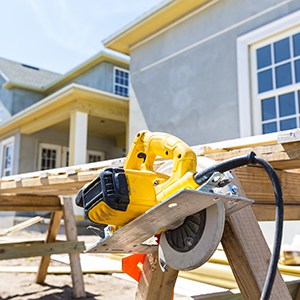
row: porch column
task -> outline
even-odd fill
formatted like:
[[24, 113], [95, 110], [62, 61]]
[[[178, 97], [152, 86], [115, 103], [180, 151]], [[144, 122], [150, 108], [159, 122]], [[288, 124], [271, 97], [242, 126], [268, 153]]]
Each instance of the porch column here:
[[[86, 163], [87, 147], [87, 140], [88, 118], [88, 113], [80, 111], [71, 111], [70, 116], [70, 121], [69, 144], [69, 166], [82, 164]], [[74, 204], [73, 206], [76, 219], [79, 220], [84, 218], [84, 214], [83, 209], [79, 207]]]

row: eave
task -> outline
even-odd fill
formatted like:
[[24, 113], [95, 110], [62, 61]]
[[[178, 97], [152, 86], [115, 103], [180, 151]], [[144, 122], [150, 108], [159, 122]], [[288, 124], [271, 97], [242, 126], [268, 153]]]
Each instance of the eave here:
[[12, 132], [18, 131], [25, 134], [30, 134], [48, 127], [54, 124], [67, 119], [70, 117], [70, 111], [75, 109], [76, 110], [84, 111], [92, 115], [103, 117], [108, 117], [114, 120], [125, 122], [128, 122], [128, 117], [129, 103], [128, 98], [77, 84], [71, 84], [54, 93], [12, 117], [8, 122], [1, 124], [0, 129], [0, 136], [4, 136]]
[[175, 22], [191, 13], [211, 0], [166, 0], [151, 10], [121, 29], [120, 30], [103, 41], [103, 43], [107, 48], [129, 55], [132, 47], [143, 40], [155, 34]]
[[130, 59], [124, 55], [117, 53], [113, 53], [108, 50], [103, 50], [98, 53], [89, 59], [85, 61], [81, 64], [77, 66], [62, 76], [62, 77], [48, 85], [40, 88], [34, 86], [18, 83], [6, 78], [6, 81], [3, 86], [7, 89], [18, 88], [29, 90], [42, 93], [50, 93], [53, 91], [58, 89], [90, 69], [99, 64], [105, 61], [110, 62], [124, 68], [128, 68]]

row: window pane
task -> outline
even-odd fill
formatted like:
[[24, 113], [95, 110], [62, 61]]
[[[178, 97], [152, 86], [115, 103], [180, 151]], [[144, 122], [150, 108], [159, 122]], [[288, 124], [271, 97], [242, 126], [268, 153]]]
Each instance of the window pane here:
[[300, 59], [299, 59], [295, 61], [295, 78], [296, 82], [300, 82]]
[[275, 97], [271, 97], [273, 98], [263, 99], [262, 102], [262, 120], [264, 121], [276, 118], [276, 110], [275, 101]]
[[280, 130], [286, 130], [293, 129], [297, 127], [296, 122], [296, 118], [291, 118], [293, 119], [289, 119], [280, 121]]
[[270, 68], [269, 70], [263, 71], [258, 73], [258, 89], [259, 93], [261, 93], [267, 91], [272, 90], [273, 86], [272, 81], [272, 71]]
[[279, 96], [279, 115], [280, 117], [292, 115], [296, 113], [295, 105], [295, 101], [294, 92], [290, 93], [289, 93], [282, 95]]
[[271, 122], [273, 123], [263, 124], [263, 134], [265, 134], [270, 133], [278, 131], [277, 130], [276, 122]]
[[291, 64], [289, 63], [282, 65], [275, 68], [276, 82], [276, 87], [279, 88], [288, 85], [292, 83], [291, 68]]
[[271, 65], [271, 49], [270, 45], [267, 45], [267, 46], [257, 49], [257, 69], [258, 69]]
[[275, 63], [277, 63], [285, 60], [290, 58], [290, 51], [289, 38], [286, 38], [274, 43], [274, 47]]
[[296, 56], [300, 55], [300, 33], [296, 34], [293, 37], [293, 42], [294, 56]]

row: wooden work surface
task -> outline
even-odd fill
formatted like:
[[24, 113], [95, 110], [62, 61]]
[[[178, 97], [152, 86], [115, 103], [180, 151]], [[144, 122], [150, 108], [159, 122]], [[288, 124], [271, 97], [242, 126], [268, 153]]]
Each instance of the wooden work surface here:
[[[57, 209], [59, 205], [59, 196], [76, 194], [81, 187], [95, 178], [101, 170], [107, 167], [119, 167], [123, 165], [125, 158], [117, 159], [100, 162], [50, 170], [10, 176], [0, 179], [0, 210], [25, 210], [30, 211], [34, 210], [53, 211]], [[270, 162], [276, 169], [281, 181], [285, 205], [285, 218], [291, 220], [300, 220], [300, 210], [294, 208], [300, 206], [300, 199], [298, 195], [300, 194], [300, 174], [298, 169], [300, 169], [300, 130], [287, 131], [289, 132], [271, 134], [202, 145], [192, 147], [198, 156], [205, 156], [218, 161], [248, 153], [253, 150], [258, 156], [263, 158]], [[274, 219], [274, 198], [272, 186], [265, 172], [260, 167], [252, 166], [237, 169], [236, 174], [242, 186], [247, 197], [255, 201], [253, 208], [258, 220], [270, 220]], [[36, 201], [36, 197], [39, 197], [40, 203], [39, 207], [33, 206]], [[155, 164], [160, 165], [164, 162], [159, 160]], [[279, 144], [278, 140], [284, 142]]]
[[[55, 239], [63, 211], [67, 229], [68, 242], [76, 242], [76, 232], [71, 231], [76, 228], [70, 204], [72, 200], [66, 196], [76, 194], [81, 187], [95, 178], [101, 170], [107, 167], [119, 167], [123, 165], [124, 158], [96, 163], [5, 177], [0, 180], [0, 210], [53, 211], [51, 222], [45, 243], [52, 243]], [[300, 220], [299, 184], [300, 178], [300, 134], [298, 130], [294, 131], [222, 142], [192, 147], [198, 156], [205, 156], [218, 161], [237, 156], [253, 151], [259, 156], [269, 161], [278, 172], [282, 186], [285, 204], [285, 220]], [[244, 298], [249, 299], [258, 299], [265, 279], [270, 253], [259, 228], [250, 206], [228, 216], [227, 216], [222, 242], [227, 257]], [[244, 191], [246, 197], [255, 200], [255, 204], [251, 205], [258, 220], [273, 220], [275, 215], [274, 210], [274, 199], [272, 187], [261, 168], [253, 166], [236, 169], [236, 174]], [[153, 300], [162, 300], [171, 299], [177, 275], [177, 271], [162, 273], [155, 262], [155, 254], [152, 258], [151, 253], [147, 257], [149, 264], [145, 263], [142, 270], [143, 278], [139, 283], [136, 299]], [[72, 278], [75, 290], [74, 295], [78, 297], [84, 296], [84, 288], [78, 253], [70, 253], [72, 272]], [[277, 274], [271, 299], [291, 299], [283, 281]], [[50, 260], [47, 254], [42, 259], [37, 278], [37, 282], [43, 283]], [[157, 167], [164, 162], [157, 160]], [[240, 195], [244, 195], [242, 190]]]

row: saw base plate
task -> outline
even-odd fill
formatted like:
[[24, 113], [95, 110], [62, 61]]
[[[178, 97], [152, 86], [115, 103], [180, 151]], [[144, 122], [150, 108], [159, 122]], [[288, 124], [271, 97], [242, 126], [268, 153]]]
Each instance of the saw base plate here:
[[224, 203], [226, 208], [226, 212], [230, 213], [238, 210], [254, 202], [247, 198], [214, 194], [195, 190], [183, 189], [175, 194], [171, 197], [163, 201], [115, 232], [112, 236], [102, 239], [94, 245], [88, 248], [85, 252], [94, 253], [152, 253], [157, 251], [157, 245], [148, 245], [144, 243], [160, 231], [168, 229], [179, 220], [186, 218], [186, 217], [220, 202]]

